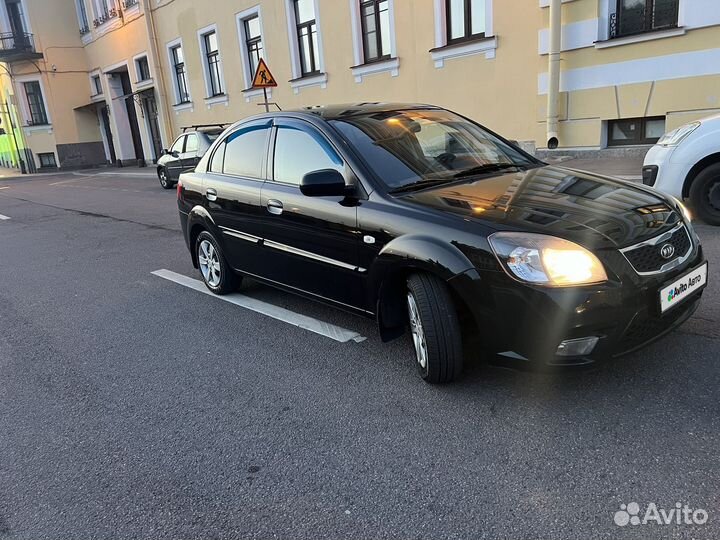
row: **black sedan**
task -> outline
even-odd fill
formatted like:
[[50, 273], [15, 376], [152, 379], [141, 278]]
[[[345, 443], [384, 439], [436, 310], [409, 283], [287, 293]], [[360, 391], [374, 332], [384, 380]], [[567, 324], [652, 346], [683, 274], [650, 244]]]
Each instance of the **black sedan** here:
[[161, 186], [165, 189], [171, 189], [175, 187], [180, 174], [194, 169], [198, 164], [201, 158], [210, 147], [215, 139], [219, 136], [223, 129], [223, 125], [214, 125], [212, 126], [193, 126], [189, 131], [186, 127], [182, 134], [174, 141], [169, 150], [165, 148], [157, 163], [157, 173]]
[[544, 164], [491, 131], [458, 114], [426, 105], [360, 104], [264, 114], [233, 125], [212, 146], [193, 173], [182, 174], [178, 191], [181, 224], [193, 261], [210, 290], [220, 295], [236, 290], [243, 275], [377, 320], [383, 341], [399, 337], [410, 327], [419, 374], [429, 382], [449, 382], [461, 372], [463, 361], [463, 329], [479, 339], [485, 349], [508, 358], [552, 364], [582, 364], [630, 352], [677, 327], [695, 312], [707, 280], [707, 266], [699, 240], [681, 203], [651, 189], [610, 178]]

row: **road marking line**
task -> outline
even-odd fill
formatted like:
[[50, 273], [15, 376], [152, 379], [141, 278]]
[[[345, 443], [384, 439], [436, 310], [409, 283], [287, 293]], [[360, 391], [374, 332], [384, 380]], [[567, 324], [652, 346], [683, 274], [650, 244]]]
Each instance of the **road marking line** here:
[[221, 296], [215, 295], [207, 289], [203, 282], [165, 269], [160, 269], [151, 274], [213, 297], [304, 329], [343, 343], [351, 341], [358, 342], [365, 341], [365, 337], [353, 331], [310, 317], [237, 293]]
[[0, 214], [0, 220], [10, 220], [11, 218], [7, 216]]
[[10, 189], [8, 188], [11, 186], [7, 186], [3, 187], [0, 187], [0, 190]]

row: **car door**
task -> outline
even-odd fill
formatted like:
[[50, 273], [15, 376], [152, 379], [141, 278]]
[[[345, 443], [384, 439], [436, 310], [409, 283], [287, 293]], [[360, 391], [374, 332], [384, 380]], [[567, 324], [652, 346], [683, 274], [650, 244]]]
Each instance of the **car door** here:
[[337, 169], [348, 179], [351, 174], [340, 154], [325, 136], [309, 123], [300, 120], [278, 119], [275, 123], [272, 154], [273, 170], [268, 172], [269, 180], [263, 184], [261, 205], [264, 213], [263, 275], [279, 283], [353, 307], [362, 307], [364, 271], [357, 266], [358, 253], [357, 216], [356, 206], [350, 203], [343, 197], [311, 197], [303, 195], [298, 186], [306, 173], [324, 169]]
[[181, 164], [181, 172], [193, 171], [199, 162], [200, 158], [198, 155], [199, 149], [199, 144], [198, 135], [195, 133], [189, 133], [186, 137], [185, 148], [180, 156]]
[[172, 145], [167, 155], [167, 159], [165, 166], [169, 179], [173, 180], [177, 180], [182, 170], [182, 164], [181, 157], [184, 151], [185, 142], [187, 137], [186, 135], [181, 135]]
[[212, 149], [205, 184], [204, 203], [218, 229], [228, 262], [234, 269], [258, 275], [262, 270], [260, 243], [263, 237], [263, 222], [265, 214], [261, 207], [261, 187], [266, 175], [267, 153], [272, 124], [271, 120], [261, 120], [242, 125], [228, 135]]

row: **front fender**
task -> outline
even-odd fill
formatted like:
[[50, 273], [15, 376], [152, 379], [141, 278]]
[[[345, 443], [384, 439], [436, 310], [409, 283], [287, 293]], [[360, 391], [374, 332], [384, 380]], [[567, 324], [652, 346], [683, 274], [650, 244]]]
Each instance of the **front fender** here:
[[405, 322], [405, 284], [408, 274], [417, 271], [424, 271], [435, 275], [446, 281], [472, 268], [473, 264], [461, 251], [452, 245], [427, 235], [406, 235], [391, 241], [381, 250], [369, 270], [368, 277], [369, 305], [375, 306], [382, 340], [387, 341], [402, 334]]

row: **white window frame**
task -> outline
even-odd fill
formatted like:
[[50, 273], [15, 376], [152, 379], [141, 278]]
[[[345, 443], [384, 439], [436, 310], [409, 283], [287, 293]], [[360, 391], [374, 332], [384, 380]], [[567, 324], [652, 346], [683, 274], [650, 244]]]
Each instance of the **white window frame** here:
[[318, 67], [320, 73], [310, 76], [303, 77], [302, 72], [302, 65], [300, 57], [299, 43], [297, 28], [297, 19], [294, 6], [295, 0], [285, 0], [285, 6], [287, 14], [287, 20], [291, 65], [292, 80], [290, 82], [292, 88], [295, 94], [298, 94], [301, 88], [313, 86], [319, 86], [324, 89], [327, 88], [327, 75], [325, 71], [324, 52], [322, 37], [318, 0], [312, 0], [315, 18], [315, 22], [317, 35], [319, 64]]
[[362, 28], [360, 5], [360, 0], [349, 0], [353, 46], [353, 53], [354, 65], [351, 69], [353, 75], [356, 83], [362, 83], [364, 77], [369, 75], [386, 72], [390, 73], [392, 77], [398, 77], [400, 63], [397, 53], [397, 46], [395, 26], [395, 4], [394, 0], [388, 0], [389, 23], [390, 25], [390, 59], [368, 63], [365, 62], [364, 54]]
[[[20, 108], [22, 112], [24, 123], [23, 127], [31, 131], [50, 129], [52, 126], [52, 120], [51, 113], [47, 99], [47, 95], [45, 85], [42, 77], [38, 76], [30, 75], [15, 77], [15, 81], [18, 85], [17, 92], [20, 97]], [[37, 81], [40, 86], [42, 100], [48, 124], [36, 125], [31, 124], [32, 120], [32, 116], [29, 109], [27, 96], [24, 83]]]
[[[225, 81], [220, 40], [220, 35], [218, 31], [217, 24], [211, 24], [197, 31], [198, 42], [201, 55], [201, 61], [203, 68], [203, 75], [205, 86], [205, 101], [208, 106], [220, 103], [227, 103], [229, 99]], [[212, 88], [210, 76], [210, 67], [208, 63], [205, 36], [211, 33], [215, 33], [218, 46], [218, 64], [219, 80], [222, 90], [221, 94], [214, 96], [212, 94]]]
[[599, 0], [599, 10], [597, 40], [594, 44], [598, 49], [611, 47], [678, 36], [686, 34], [685, 22], [686, 0], [679, 0], [678, 4], [678, 18], [677, 27], [619, 37], [611, 39], [609, 34], [610, 30], [609, 26], [611, 17], [616, 13], [617, 5], [617, 0]]
[[[135, 79], [134, 83], [136, 87], [141, 87], [148, 86], [152, 84], [154, 80], [154, 72], [150, 62], [150, 58], [146, 51], [133, 56], [133, 64], [135, 75]], [[140, 80], [139, 60], [143, 58], [147, 59], [148, 66], [149, 78], [145, 80]]]
[[[165, 44], [168, 60], [168, 65], [170, 73], [175, 103], [172, 108], [176, 111], [189, 109], [193, 109], [192, 92], [190, 86], [190, 81], [186, 55], [186, 49], [181, 38], [177, 38]], [[180, 91], [175, 70], [175, 62], [172, 50], [179, 46], [183, 52], [183, 62], [185, 67], [187, 90], [189, 102], [181, 103]]]
[[[89, 31], [88, 34], [92, 33], [92, 22], [89, 18], [89, 14], [90, 12], [87, 7], [85, 0], [75, 0], [75, 5], [76, 11], [79, 27], [79, 29], [82, 29], [84, 24], [82, 20], [80, 7], [81, 5], [85, 8], [84, 11], [87, 19], [86, 23]], [[84, 38], [87, 34], [83, 34]]]
[[[94, 103], [95, 101], [100, 102], [105, 100], [105, 86], [103, 83], [103, 73], [99, 70], [95, 70], [89, 74], [89, 80], [91, 91], [91, 99]], [[95, 76], [100, 78], [101, 93], [95, 93], [96, 88], [95, 87], [94, 80]]]
[[495, 58], [497, 46], [497, 38], [494, 34], [493, 25], [493, 0], [485, 0], [485, 38], [454, 44], [448, 44], [447, 13], [447, 5], [446, 0], [434, 0], [435, 26], [435, 48], [430, 51], [436, 68], [443, 68], [446, 60], [481, 54], [485, 54], [486, 60]]
[[[257, 16], [260, 27], [261, 38], [263, 45], [263, 59], [269, 64], [267, 49], [266, 35], [264, 30], [262, 12], [260, 4], [250, 8], [236, 14], [236, 22], [244, 81], [245, 90], [243, 92], [246, 102], [250, 102], [254, 98], [264, 95], [263, 89], [251, 89], [254, 73], [251, 73], [251, 67], [248, 56], [247, 47], [247, 39], [244, 21]], [[267, 89], [268, 99], [272, 97], [272, 88]]]

